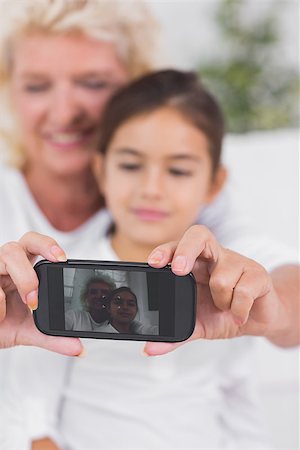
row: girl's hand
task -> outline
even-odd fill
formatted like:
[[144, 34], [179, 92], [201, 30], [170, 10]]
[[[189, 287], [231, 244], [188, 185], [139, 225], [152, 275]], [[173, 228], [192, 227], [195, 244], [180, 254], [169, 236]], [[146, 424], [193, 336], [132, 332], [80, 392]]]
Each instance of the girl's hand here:
[[80, 339], [49, 336], [41, 333], [36, 327], [33, 320], [31, 310], [36, 309], [38, 304], [38, 278], [32, 266], [38, 255], [40, 255], [52, 262], [65, 261], [66, 257], [64, 252], [52, 238], [37, 233], [31, 232], [26, 234], [17, 242], [10, 242], [0, 247], [0, 348], [6, 348], [18, 345], [33, 345], [57, 352], [68, 356], [79, 355], [82, 351], [82, 347]]
[[[156, 248], [148, 258], [148, 263], [153, 267], [160, 268], [171, 262], [172, 270], [176, 275], [185, 275], [192, 271], [197, 283], [197, 313], [195, 330], [188, 340], [203, 339], [218, 339], [231, 338], [243, 335], [266, 335], [279, 312], [279, 299], [273, 286], [271, 277], [261, 265], [250, 259], [220, 246], [211, 232], [205, 227], [201, 225], [195, 225], [188, 229], [180, 241], [167, 243]], [[145, 352], [149, 355], [157, 355], [166, 353], [178, 347], [184, 343], [162, 343], [148, 342], [145, 347]]]

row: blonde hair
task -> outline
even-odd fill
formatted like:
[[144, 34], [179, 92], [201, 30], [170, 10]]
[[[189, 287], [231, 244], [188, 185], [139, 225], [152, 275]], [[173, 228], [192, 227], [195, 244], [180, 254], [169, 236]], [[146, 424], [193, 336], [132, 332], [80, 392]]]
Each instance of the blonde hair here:
[[132, 79], [162, 66], [162, 56], [160, 41], [160, 26], [149, 10], [148, 6], [140, 0], [19, 0], [1, 0], [2, 14], [0, 20], [0, 118], [5, 117], [5, 121], [1, 120], [0, 127], [0, 135], [8, 144], [11, 162], [15, 165], [20, 167], [24, 162], [24, 154], [22, 150], [20, 137], [18, 137], [17, 126], [9, 96], [9, 80], [13, 62], [13, 47], [16, 41], [30, 33], [39, 32], [53, 34], [76, 32], [99, 40], [113, 43], [120, 58], [127, 68], [129, 74]]
[[111, 291], [113, 291], [117, 288], [114, 282], [109, 276], [110, 275], [102, 274], [98, 276], [95, 275], [90, 277], [86, 282], [80, 293], [80, 299], [81, 303], [84, 308], [86, 307], [86, 301], [89, 289], [92, 284], [94, 284], [101, 283], [106, 284], [110, 287]]

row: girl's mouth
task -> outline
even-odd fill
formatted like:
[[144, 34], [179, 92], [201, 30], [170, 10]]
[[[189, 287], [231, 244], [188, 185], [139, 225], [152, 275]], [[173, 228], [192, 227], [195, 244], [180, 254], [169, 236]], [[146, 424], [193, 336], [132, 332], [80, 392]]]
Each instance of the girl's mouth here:
[[133, 212], [136, 217], [140, 220], [150, 222], [155, 222], [160, 221], [164, 219], [170, 215], [166, 212], [161, 210], [156, 209], [142, 208], [135, 208], [137, 209], [133, 209]]

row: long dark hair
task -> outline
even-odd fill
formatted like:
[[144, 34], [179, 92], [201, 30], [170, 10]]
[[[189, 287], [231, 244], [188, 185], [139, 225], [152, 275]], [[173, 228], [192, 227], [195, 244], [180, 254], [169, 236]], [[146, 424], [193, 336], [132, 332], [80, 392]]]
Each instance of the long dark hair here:
[[126, 121], [134, 116], [147, 112], [150, 112], [164, 106], [170, 106], [177, 110], [197, 128], [204, 133], [208, 141], [210, 153], [212, 161], [212, 172], [215, 173], [219, 165], [220, 161], [221, 150], [224, 133], [224, 120], [222, 112], [216, 100], [205, 88], [196, 74], [192, 72], [186, 72], [170, 69], [151, 73], [134, 81], [120, 90], [112, 97], [107, 106], [104, 115], [102, 125], [102, 132], [99, 149], [102, 154], [105, 154], [116, 130]]

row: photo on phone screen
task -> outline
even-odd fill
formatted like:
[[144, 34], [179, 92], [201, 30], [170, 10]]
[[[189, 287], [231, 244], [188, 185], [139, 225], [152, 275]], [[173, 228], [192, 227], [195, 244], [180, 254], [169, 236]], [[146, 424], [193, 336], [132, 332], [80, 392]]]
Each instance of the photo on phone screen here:
[[195, 281], [192, 274], [180, 277], [174, 274], [169, 267], [158, 269], [153, 268], [144, 263], [98, 261], [70, 260], [64, 263], [52, 263], [44, 260], [37, 263], [35, 267], [39, 280], [39, 307], [33, 314], [36, 325], [41, 332], [51, 335], [99, 338], [165, 341], [175, 342], [187, 339], [193, 331], [195, 322], [196, 292]]
[[64, 296], [64, 324], [66, 330], [87, 331], [96, 331], [108, 333], [120, 333], [154, 335], [159, 335], [159, 312], [156, 293], [158, 286], [148, 282], [149, 274], [142, 272], [133, 272], [113, 270], [102, 271], [98, 269], [63, 268]]

